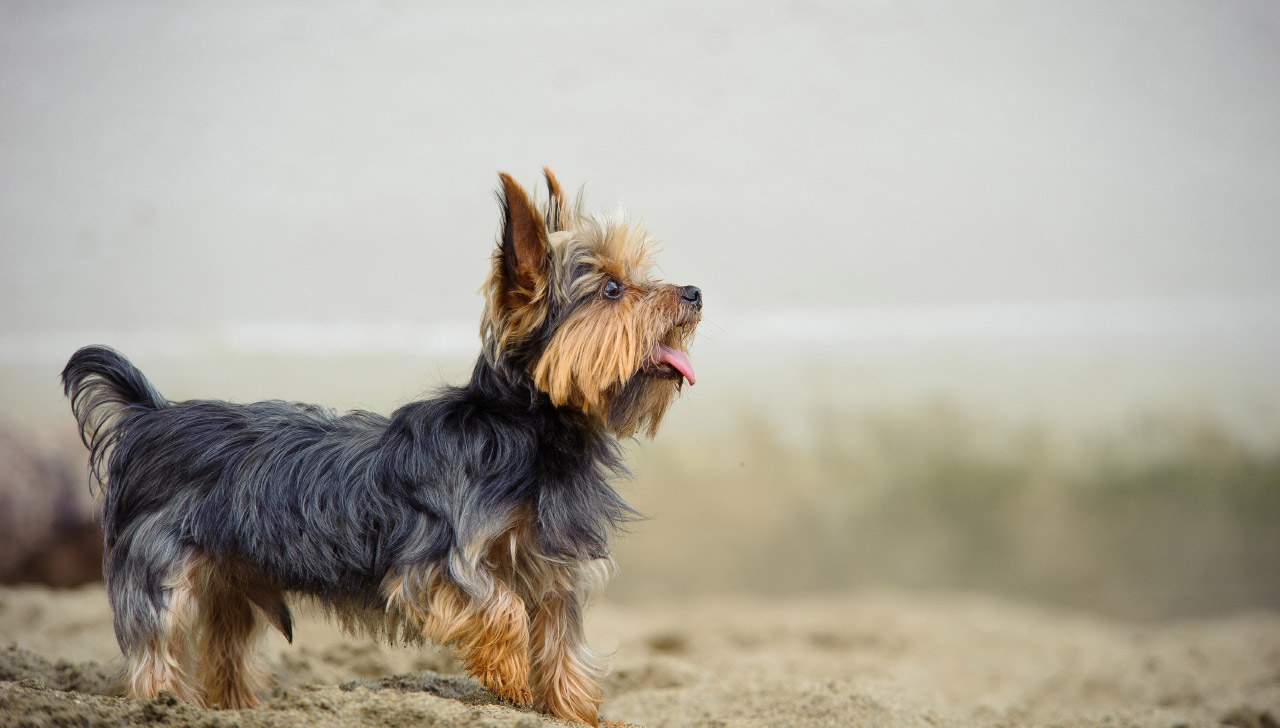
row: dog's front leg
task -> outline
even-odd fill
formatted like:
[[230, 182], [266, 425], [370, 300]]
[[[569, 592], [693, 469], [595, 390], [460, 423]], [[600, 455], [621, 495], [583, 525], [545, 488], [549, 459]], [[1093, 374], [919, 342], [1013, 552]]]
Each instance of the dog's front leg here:
[[603, 693], [595, 680], [605, 672], [605, 661], [587, 647], [583, 626], [583, 608], [603, 578], [608, 564], [588, 562], [561, 567], [548, 592], [530, 602], [530, 655], [535, 707], [558, 717], [598, 725], [598, 712]]
[[466, 588], [432, 568], [423, 580], [401, 577], [390, 581], [388, 592], [389, 602], [401, 608], [417, 622], [428, 639], [438, 644], [452, 647], [469, 674], [479, 680], [491, 693], [517, 704], [528, 705], [533, 701], [529, 685], [529, 620], [524, 600], [503, 583], [482, 570], [467, 574]]
[[451, 645], [470, 675], [481, 681], [489, 691], [516, 704], [529, 705], [532, 700], [529, 684], [529, 624], [524, 601], [500, 581], [487, 578], [487, 593], [476, 600], [449, 584], [436, 591], [431, 598], [431, 614], [427, 626], [428, 635], [439, 643]]

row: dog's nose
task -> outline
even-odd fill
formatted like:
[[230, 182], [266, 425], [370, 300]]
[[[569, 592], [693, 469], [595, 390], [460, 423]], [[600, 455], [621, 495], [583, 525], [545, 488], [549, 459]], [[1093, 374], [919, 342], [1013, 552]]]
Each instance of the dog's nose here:
[[680, 288], [680, 294], [682, 299], [697, 308], [701, 308], [702, 304], [702, 297], [700, 289], [695, 286], [685, 286]]

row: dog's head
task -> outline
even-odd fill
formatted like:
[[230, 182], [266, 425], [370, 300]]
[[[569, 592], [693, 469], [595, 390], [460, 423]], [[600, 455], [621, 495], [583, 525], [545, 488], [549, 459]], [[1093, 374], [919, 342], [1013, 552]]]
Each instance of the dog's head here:
[[570, 203], [550, 170], [544, 170], [549, 196], [541, 212], [509, 174], [501, 174], [502, 232], [484, 288], [487, 308], [481, 325], [486, 355], [496, 368], [526, 377], [556, 405], [576, 408], [621, 437], [642, 430], [652, 437], [666, 409], [686, 380], [691, 386], [696, 379], [687, 352], [702, 313], [702, 297], [698, 287], [667, 284], [653, 277], [650, 270], [654, 243], [643, 228], [620, 217], [602, 218], [583, 213], [580, 196]]

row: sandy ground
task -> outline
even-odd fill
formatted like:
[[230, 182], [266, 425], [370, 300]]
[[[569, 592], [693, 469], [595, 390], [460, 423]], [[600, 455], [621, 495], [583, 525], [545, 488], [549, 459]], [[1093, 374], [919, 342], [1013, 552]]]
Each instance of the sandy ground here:
[[[594, 646], [616, 652], [602, 713], [606, 718], [649, 726], [966, 726], [970, 725], [1143, 726], [1275, 726], [1280, 715], [1280, 614], [1269, 613], [1205, 620], [1136, 625], [965, 594], [878, 592], [841, 596], [768, 601], [743, 597], [621, 606], [605, 603], [594, 611], [590, 629]], [[458, 666], [445, 652], [387, 647], [344, 637], [321, 619], [302, 616], [293, 647], [271, 635], [263, 647], [280, 681], [262, 708], [252, 711], [205, 711], [164, 698], [138, 702], [117, 697], [110, 676], [120, 664], [101, 587], [65, 591], [32, 588], [0, 589], [0, 660], [0, 725], [107, 725], [160, 722], [172, 725], [369, 725], [537, 726], [560, 722], [501, 705], [456, 671]]]

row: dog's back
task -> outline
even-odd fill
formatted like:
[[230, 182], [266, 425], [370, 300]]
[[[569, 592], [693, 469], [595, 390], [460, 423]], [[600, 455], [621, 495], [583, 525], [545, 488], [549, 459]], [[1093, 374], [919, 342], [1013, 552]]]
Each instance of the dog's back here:
[[[338, 598], [358, 594], [323, 594], [340, 584], [372, 597], [390, 565], [379, 540], [394, 537], [395, 523], [386, 523], [388, 503], [378, 495], [375, 452], [389, 425], [386, 417], [358, 411], [340, 417], [322, 407], [278, 401], [239, 404], [221, 401], [168, 402], [121, 354], [104, 347], [87, 347], [74, 354], [63, 373], [63, 382], [93, 458], [94, 470], [105, 492], [102, 517], [108, 555], [107, 584], [131, 579], [127, 572], [140, 568], [130, 544], [137, 536], [162, 536], [169, 549], [146, 548], [154, 563], [147, 565], [147, 572], [193, 548], [242, 559], [279, 587]], [[414, 517], [408, 511], [401, 523]]]

